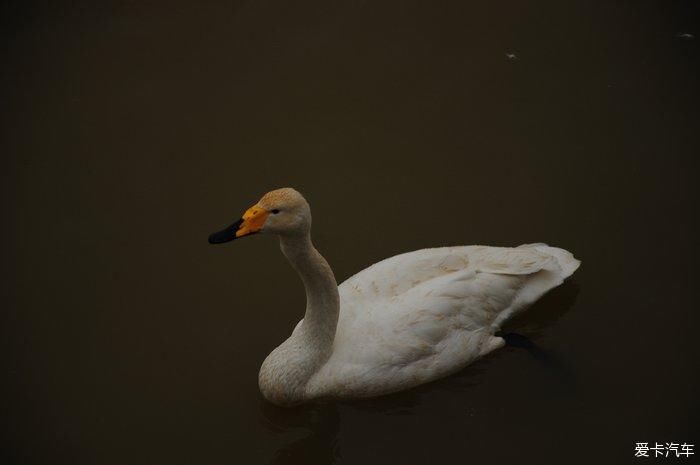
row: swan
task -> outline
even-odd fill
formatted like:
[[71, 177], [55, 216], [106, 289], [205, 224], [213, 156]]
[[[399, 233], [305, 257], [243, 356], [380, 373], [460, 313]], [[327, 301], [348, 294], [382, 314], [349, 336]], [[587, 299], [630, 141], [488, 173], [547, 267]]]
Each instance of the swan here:
[[565, 250], [541, 244], [528, 244], [513, 248], [480, 246], [460, 246], [423, 249], [394, 256], [370, 266], [338, 285], [330, 266], [313, 245], [310, 234], [312, 218], [309, 205], [303, 196], [291, 187], [269, 191], [237, 221], [230, 226], [209, 236], [209, 243], [217, 244], [259, 233], [277, 234], [281, 250], [302, 279], [307, 301], [304, 317], [295, 327], [290, 337], [268, 355], [259, 372], [259, 389], [266, 400], [280, 406], [290, 406], [321, 399], [348, 399], [378, 396], [406, 389], [455, 373], [477, 359], [503, 346], [506, 341], [495, 334], [507, 319], [523, 310], [548, 291], [559, 285], [579, 267], [580, 262]]

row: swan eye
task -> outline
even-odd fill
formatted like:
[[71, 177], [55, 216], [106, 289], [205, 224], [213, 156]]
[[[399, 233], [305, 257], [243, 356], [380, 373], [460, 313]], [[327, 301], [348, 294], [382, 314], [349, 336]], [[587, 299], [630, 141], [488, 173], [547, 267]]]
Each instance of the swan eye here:
[[277, 214], [281, 211], [278, 209], [274, 209], [270, 211], [272, 212], [270, 213], [275, 214]]

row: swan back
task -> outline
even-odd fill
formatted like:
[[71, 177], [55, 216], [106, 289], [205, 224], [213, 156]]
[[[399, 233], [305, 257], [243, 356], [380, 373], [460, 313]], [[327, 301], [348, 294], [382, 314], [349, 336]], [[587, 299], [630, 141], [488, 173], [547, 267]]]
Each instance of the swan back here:
[[447, 247], [421, 250], [394, 256], [371, 266], [348, 279], [339, 286], [340, 314], [332, 353], [328, 361], [310, 381], [307, 387], [307, 395], [314, 397], [366, 397], [397, 391], [438, 378], [459, 370], [476, 359], [503, 345], [504, 341], [494, 334], [506, 320], [525, 308], [549, 290], [558, 285], [576, 269], [580, 263], [569, 252], [542, 244], [531, 244], [515, 248], [476, 246]]

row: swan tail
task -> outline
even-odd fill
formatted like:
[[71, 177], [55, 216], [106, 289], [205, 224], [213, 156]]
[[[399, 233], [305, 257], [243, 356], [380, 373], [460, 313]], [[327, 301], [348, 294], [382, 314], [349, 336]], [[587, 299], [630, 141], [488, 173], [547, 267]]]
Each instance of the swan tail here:
[[535, 243], [533, 244], [525, 244], [518, 247], [519, 248], [532, 248], [538, 251], [554, 258], [561, 270], [561, 276], [562, 280], [567, 278], [573, 274], [580, 266], [581, 262], [574, 257], [571, 253], [564, 249], [549, 246], [543, 243]]
[[571, 253], [563, 249], [549, 246], [541, 243], [521, 245], [517, 248], [531, 248], [542, 254], [553, 258], [544, 262], [541, 268], [534, 273], [528, 275], [526, 281], [510, 306], [498, 315], [492, 325], [492, 331], [499, 331], [503, 323], [518, 313], [524, 310], [549, 291], [563, 283], [565, 279], [572, 275], [581, 264]]

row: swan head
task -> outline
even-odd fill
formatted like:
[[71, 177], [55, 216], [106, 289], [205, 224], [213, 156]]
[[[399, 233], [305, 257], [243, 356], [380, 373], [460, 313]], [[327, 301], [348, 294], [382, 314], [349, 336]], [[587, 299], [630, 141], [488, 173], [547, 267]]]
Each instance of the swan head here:
[[282, 188], [268, 192], [254, 205], [247, 210], [240, 219], [228, 227], [209, 236], [209, 243], [214, 244], [222, 243], [257, 233], [269, 233], [286, 236], [306, 235], [311, 229], [311, 216], [309, 204], [299, 192], [292, 188]]

